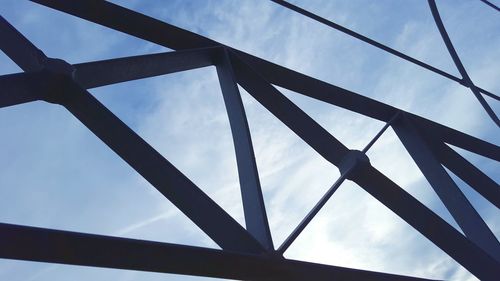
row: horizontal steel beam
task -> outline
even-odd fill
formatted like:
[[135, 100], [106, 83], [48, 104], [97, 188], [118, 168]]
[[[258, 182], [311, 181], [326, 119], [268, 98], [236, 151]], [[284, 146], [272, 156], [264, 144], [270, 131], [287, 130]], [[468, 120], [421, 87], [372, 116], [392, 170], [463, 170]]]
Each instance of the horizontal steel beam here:
[[47, 262], [77, 265], [124, 269], [203, 276], [243, 280], [347, 280], [371, 280], [375, 281], [418, 280], [429, 280], [418, 278], [338, 267], [259, 255], [253, 255], [196, 247], [132, 239], [48, 229], [0, 223], [0, 258]]
[[72, 66], [75, 68], [74, 77], [75, 81], [81, 86], [86, 89], [139, 79], [145, 78], [199, 68], [213, 65], [215, 56], [222, 51], [218, 47], [213, 47], [209, 48], [193, 49], [179, 51], [162, 53], [127, 57], [98, 61], [76, 64]]
[[19, 73], [0, 76], [0, 108], [10, 106], [21, 104], [42, 99], [43, 95], [47, 90], [48, 83], [47, 82], [47, 77], [40, 73], [35, 72], [33, 73]]

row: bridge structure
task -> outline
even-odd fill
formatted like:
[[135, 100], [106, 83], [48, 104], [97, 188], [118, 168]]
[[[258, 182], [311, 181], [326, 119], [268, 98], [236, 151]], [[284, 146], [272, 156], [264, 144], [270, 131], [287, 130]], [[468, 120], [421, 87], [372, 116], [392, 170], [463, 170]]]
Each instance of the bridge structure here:
[[[496, 145], [427, 119], [292, 70], [207, 38], [109, 2], [94, 0], [32, 0], [37, 3], [66, 13], [175, 50], [171, 52], [120, 58], [76, 64], [71, 64], [56, 58], [49, 58], [2, 17], [0, 21], [0, 48], [25, 72], [0, 76], [0, 108], [36, 101], [61, 105], [142, 176], [191, 220], [219, 246], [220, 250], [207, 248], [0, 223], [0, 258], [111, 268], [248, 280], [426, 280], [421, 278], [286, 259], [283, 254], [345, 180], [353, 181], [481, 280], [498, 280], [500, 273], [500, 244], [492, 232], [450, 176], [444, 166], [495, 206], [500, 209], [500, 185], [450, 147], [451, 145], [500, 162], [500, 147]], [[89, 93], [87, 89], [133, 80], [204, 67], [215, 65], [219, 80], [234, 142], [245, 222], [244, 228], [180, 171]], [[237, 85], [242, 87], [254, 98], [320, 155], [339, 169], [340, 177], [280, 246], [273, 245], [247, 120]], [[366, 152], [390, 126], [393, 130], [462, 231], [457, 230], [371, 165]], [[282, 94], [276, 86], [385, 122], [378, 134], [361, 150], [350, 149]], [[429, 6], [437, 26], [461, 77], [454, 76], [287, 2], [272, 0], [277, 3], [426, 69], [468, 87], [497, 126], [498, 118], [483, 96], [488, 96], [498, 103], [499, 97], [474, 84], [460, 61], [442, 22], [434, 0], [429, 0]], [[482, 1], [494, 8], [499, 9], [487, 1]]]

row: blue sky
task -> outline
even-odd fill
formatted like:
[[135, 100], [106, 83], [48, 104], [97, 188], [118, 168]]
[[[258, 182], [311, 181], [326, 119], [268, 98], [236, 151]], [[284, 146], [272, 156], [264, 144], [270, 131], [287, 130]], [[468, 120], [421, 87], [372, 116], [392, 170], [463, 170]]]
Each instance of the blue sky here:
[[[217, 248], [215, 244], [167, 200], [62, 107], [41, 102], [0, 109], [0, 221], [4, 222]], [[445, 124], [496, 144], [500, 143], [498, 131], [468, 89], [374, 48], [268, 1], [136, 1], [114, 2], [328, 82]], [[244, 224], [235, 159], [228, 121], [214, 67], [201, 69], [98, 88], [90, 92], [154, 147], [240, 222]], [[285, 254], [289, 258], [421, 277], [460, 280], [475, 280], [468, 272], [403, 221], [353, 183], [345, 182]], [[338, 170], [317, 154], [240, 88], [249, 121], [274, 244], [279, 246], [339, 175]], [[389, 0], [319, 1], [293, 1], [298, 5], [453, 74], [458, 75], [435, 26], [425, 0]], [[75, 63], [125, 56], [168, 51], [167, 49], [26, 1], [2, 0], [0, 13], [47, 55]], [[473, 82], [494, 93], [500, 93], [500, 36], [500, 18], [497, 12], [477, 0], [437, 0], [445, 26]], [[368, 153], [373, 165], [456, 227], [455, 223], [398, 140], [393, 131], [389, 129]], [[5, 260], [0, 260], [0, 280], [196, 280], [204, 278]], [[378, 121], [283, 90], [286, 95], [349, 148], [361, 149], [383, 125]], [[500, 211], [463, 183], [456, 180], [498, 238], [500, 234]], [[460, 150], [456, 150], [499, 182], [499, 163]], [[0, 74], [20, 72], [18, 68], [1, 52], [0, 57]], [[489, 100], [496, 113], [500, 112], [500, 105]]]

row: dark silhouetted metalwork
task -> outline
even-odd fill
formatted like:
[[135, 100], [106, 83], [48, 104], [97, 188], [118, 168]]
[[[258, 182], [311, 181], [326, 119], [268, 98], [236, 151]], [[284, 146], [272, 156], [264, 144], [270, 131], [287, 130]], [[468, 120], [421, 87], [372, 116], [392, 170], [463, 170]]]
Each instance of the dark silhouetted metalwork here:
[[[299, 7], [282, 0], [270, 0], [294, 11], [335, 29], [351, 36], [367, 43], [371, 45], [422, 67], [449, 79], [457, 82], [467, 87], [469, 87], [487, 113], [496, 124], [498, 126], [500, 126], [500, 121], [495, 113], [483, 97], [482, 94], [486, 95], [496, 100], [500, 100], [500, 97], [483, 89], [476, 86], [472, 82], [460, 60], [446, 32], [441, 20], [436, 6], [434, 0], [428, 0], [431, 10], [437, 26], [449, 52], [453, 59], [457, 68], [462, 76], [462, 78], [457, 77], [423, 62], [400, 52], [396, 50], [371, 39], [333, 22], [314, 14]], [[495, 8], [497, 7], [486, 1], [482, 1]]]
[[481, 1], [492, 8], [499, 12], [500, 12], [500, 8], [495, 5], [492, 3], [486, 0], [479, 0]]
[[[442, 164], [496, 206], [500, 208], [500, 186], [447, 145], [452, 145], [500, 162], [500, 147], [429, 120], [272, 63], [204, 37], [108, 2], [95, 0], [33, 0], [38, 3], [175, 50], [171, 52], [106, 60], [72, 65], [61, 60], [47, 57], [4, 19], [0, 18], [0, 48], [26, 72], [0, 76], [0, 108], [39, 100], [62, 105], [187, 216], [219, 246], [222, 250], [80, 233], [0, 223], [0, 258], [193, 275], [248, 280], [425, 280], [418, 278], [317, 264], [286, 259], [283, 254], [345, 180], [352, 180], [481, 280], [496, 280], [500, 274], [500, 247], [498, 241], [464, 195], [450, 177]], [[86, 89], [127, 81], [209, 66], [216, 67], [233, 137], [246, 225], [246, 230], [176, 168], [90, 94]], [[238, 88], [238, 84], [325, 159], [339, 168], [341, 176], [281, 245], [275, 250], [270, 231], [246, 115]], [[366, 153], [389, 127], [393, 128], [412, 157], [466, 235], [462, 234], [371, 165]], [[280, 92], [275, 85], [386, 123], [362, 151], [350, 150]], [[465, 72], [460, 71], [463, 80], [283, 1], [274, 1], [395, 55], [469, 87], [477, 95], [479, 91], [498, 100], [497, 96], [475, 86]], [[430, 4], [441, 32], [445, 34], [433, 0]], [[463, 68], [455, 52], [450, 50], [458, 68]]]

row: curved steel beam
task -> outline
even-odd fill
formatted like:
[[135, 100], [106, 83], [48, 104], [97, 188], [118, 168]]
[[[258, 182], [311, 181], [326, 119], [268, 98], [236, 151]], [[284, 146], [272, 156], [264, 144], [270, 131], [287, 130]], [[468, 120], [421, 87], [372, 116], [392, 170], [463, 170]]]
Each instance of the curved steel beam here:
[[447, 33], [438, 11], [436, 4], [434, 0], [428, 0], [428, 2], [432, 15], [447, 49], [464, 81], [466, 86], [469, 87], [472, 92], [476, 97], [481, 104], [484, 109], [493, 121], [500, 127], [500, 120], [493, 110], [484, 98], [478, 89], [474, 84], [465, 69]]

